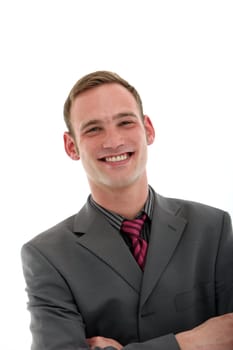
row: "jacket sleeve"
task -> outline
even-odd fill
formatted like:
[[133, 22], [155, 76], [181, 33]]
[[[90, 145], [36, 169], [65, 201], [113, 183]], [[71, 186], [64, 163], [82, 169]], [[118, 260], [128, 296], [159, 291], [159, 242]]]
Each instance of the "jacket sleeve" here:
[[86, 341], [84, 324], [82, 318], [72, 297], [72, 294], [66, 282], [57, 270], [35, 247], [28, 243], [22, 247], [21, 253], [22, 259], [23, 270], [27, 288], [28, 298], [28, 308], [31, 314], [31, 329], [33, 341], [31, 349], [36, 350], [85, 350], [89, 348]]
[[140, 343], [132, 343], [122, 348], [124, 349], [121, 350], [180, 350], [180, 348], [177, 342], [174, 334], [170, 334], [163, 336], [153, 339]]
[[228, 213], [224, 213], [222, 224], [222, 230], [221, 235], [219, 241], [217, 258], [216, 259], [216, 310], [218, 315], [224, 314], [229, 312], [233, 312], [233, 233], [231, 219]]

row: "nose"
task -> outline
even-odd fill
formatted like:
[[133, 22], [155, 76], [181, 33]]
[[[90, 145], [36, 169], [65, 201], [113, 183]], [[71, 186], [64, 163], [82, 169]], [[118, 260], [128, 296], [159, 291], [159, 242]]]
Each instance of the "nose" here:
[[114, 128], [108, 128], [110, 129], [106, 130], [102, 144], [103, 148], [107, 148], [116, 149], [124, 144], [124, 141], [121, 133], [119, 129], [112, 127]]

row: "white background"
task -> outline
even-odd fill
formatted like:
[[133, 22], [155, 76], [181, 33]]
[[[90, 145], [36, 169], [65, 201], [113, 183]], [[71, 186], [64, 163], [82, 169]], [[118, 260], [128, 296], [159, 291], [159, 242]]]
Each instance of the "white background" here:
[[233, 110], [233, 2], [224, 0], [166, 1], [147, 0], [49, 1], [15, 1], [0, 1], [0, 102], [1, 134], [0, 138], [1, 162], [0, 200], [1, 204], [1, 323], [0, 348], [5, 350], [30, 349], [29, 315], [26, 309], [26, 296], [20, 258], [20, 249], [23, 243], [55, 223], [78, 211], [89, 193], [87, 184], [80, 162], [72, 162], [64, 153], [62, 136], [65, 129], [62, 112], [64, 101], [69, 91], [79, 77], [94, 70], [105, 69], [117, 72], [137, 88], [144, 102], [144, 111], [152, 118], [156, 131], [156, 140], [149, 152], [150, 160], [148, 166], [149, 179], [156, 191], [164, 195], [189, 199], [219, 207], [233, 214], [232, 116]]

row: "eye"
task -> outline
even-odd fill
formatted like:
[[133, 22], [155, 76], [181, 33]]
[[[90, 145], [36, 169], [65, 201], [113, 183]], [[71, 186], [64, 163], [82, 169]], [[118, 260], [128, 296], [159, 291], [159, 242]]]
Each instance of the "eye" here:
[[126, 126], [134, 124], [135, 123], [131, 120], [126, 120], [122, 121], [118, 124], [121, 126]]
[[91, 129], [87, 129], [85, 133], [87, 134], [91, 134], [98, 133], [100, 130], [101, 132], [101, 127], [96, 126], [94, 127], [89, 128]]

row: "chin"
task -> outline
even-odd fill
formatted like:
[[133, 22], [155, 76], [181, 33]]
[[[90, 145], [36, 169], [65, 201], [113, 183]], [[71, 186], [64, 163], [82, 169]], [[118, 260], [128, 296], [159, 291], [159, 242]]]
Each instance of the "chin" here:
[[132, 185], [138, 180], [138, 177], [130, 178], [129, 177], [124, 179], [123, 178], [117, 179], [112, 179], [103, 183], [105, 187], [106, 186], [109, 187], [109, 188], [114, 190], [115, 189], [124, 189], [131, 186]]

